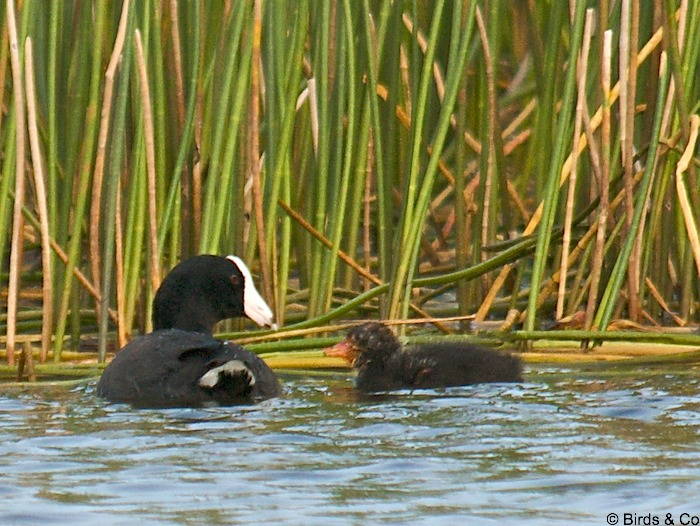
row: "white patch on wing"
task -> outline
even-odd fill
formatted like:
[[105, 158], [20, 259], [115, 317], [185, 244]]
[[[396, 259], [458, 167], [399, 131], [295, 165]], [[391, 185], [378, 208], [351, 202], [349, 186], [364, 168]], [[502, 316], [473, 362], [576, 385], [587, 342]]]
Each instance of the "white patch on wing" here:
[[255, 379], [253, 374], [243, 362], [239, 360], [231, 360], [220, 366], [211, 369], [200, 378], [198, 383], [201, 387], [208, 388], [214, 388], [220, 380], [220, 375], [225, 374], [229, 374], [233, 375], [243, 372], [247, 372], [250, 379], [248, 384], [252, 386], [255, 384]]
[[238, 256], [230, 255], [226, 257], [236, 265], [244, 277], [244, 311], [246, 315], [260, 326], [269, 326], [276, 330], [276, 324], [273, 323], [273, 314], [271, 310], [256, 288], [250, 271], [244, 262]]

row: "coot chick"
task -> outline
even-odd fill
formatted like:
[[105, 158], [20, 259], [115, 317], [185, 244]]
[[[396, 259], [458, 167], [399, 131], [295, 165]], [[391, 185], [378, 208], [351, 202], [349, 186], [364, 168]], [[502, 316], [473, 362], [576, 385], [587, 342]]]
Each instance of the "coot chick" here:
[[403, 348], [393, 332], [385, 325], [374, 321], [354, 327], [349, 331], [345, 340], [326, 350], [325, 355], [345, 358], [357, 371], [356, 386], [359, 390], [367, 392], [387, 391], [399, 389], [423, 389], [493, 382], [522, 382], [522, 364], [519, 358], [510, 354], [466, 343], [442, 343], [411, 345]]
[[136, 407], [193, 407], [207, 405], [227, 405], [251, 403], [280, 395], [281, 390], [278, 380], [270, 368], [255, 354], [231, 342], [226, 342], [213, 338], [212, 329], [219, 320], [245, 315], [260, 325], [272, 325], [272, 312], [255, 288], [250, 271], [240, 258], [199, 255], [181, 262], [164, 279], [154, 298], [153, 311], [154, 332], [136, 338], [120, 350], [105, 370], [97, 386], [97, 394], [110, 401], [129, 403]]

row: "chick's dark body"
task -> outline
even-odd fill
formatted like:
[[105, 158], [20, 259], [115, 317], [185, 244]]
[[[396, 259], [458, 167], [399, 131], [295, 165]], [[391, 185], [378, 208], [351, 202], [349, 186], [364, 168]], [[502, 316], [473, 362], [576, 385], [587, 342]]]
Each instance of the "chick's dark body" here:
[[495, 382], [522, 382], [522, 367], [518, 358], [510, 354], [468, 344], [436, 343], [416, 346], [408, 346], [392, 353], [383, 360], [371, 360], [359, 365], [356, 385], [358, 389], [369, 392], [409, 388], [414, 389], [425, 389]]
[[350, 362], [357, 371], [356, 386], [359, 390], [369, 392], [402, 389], [423, 389], [497, 382], [522, 382], [522, 362], [517, 356], [465, 342], [454, 342], [419, 344], [403, 347], [390, 328], [381, 323], [369, 322], [350, 329], [345, 340], [325, 351], [327, 355], [341, 357]]

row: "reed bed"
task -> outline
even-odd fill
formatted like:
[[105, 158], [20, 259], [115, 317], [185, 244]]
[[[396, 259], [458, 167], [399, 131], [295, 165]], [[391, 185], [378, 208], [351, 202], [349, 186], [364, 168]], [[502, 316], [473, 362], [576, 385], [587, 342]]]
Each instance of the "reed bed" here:
[[[562, 338], [598, 343], [624, 318], [632, 328], [663, 334], [668, 326], [697, 328], [700, 305], [700, 199], [698, 141], [700, 99], [700, 2], [684, 0], [616, 0], [551, 2], [380, 0], [210, 1], [180, 0], [66, 1], [6, 0], [0, 9], [0, 272], [5, 312], [0, 319], [8, 365], [15, 364], [19, 341], [41, 342], [39, 361], [62, 359], [64, 349], [77, 350], [86, 339], [96, 342], [99, 359], [135, 334], [150, 330], [150, 303], [161, 278], [178, 260], [196, 253], [239, 254], [250, 264], [285, 333], [255, 333], [273, 349], [287, 336], [290, 348], [313, 347], [313, 337], [292, 331], [324, 326], [340, 318], [429, 319], [441, 332], [465, 331], [467, 318], [504, 341], [547, 339], [543, 324], [569, 330]], [[456, 315], [461, 321], [438, 321]]]

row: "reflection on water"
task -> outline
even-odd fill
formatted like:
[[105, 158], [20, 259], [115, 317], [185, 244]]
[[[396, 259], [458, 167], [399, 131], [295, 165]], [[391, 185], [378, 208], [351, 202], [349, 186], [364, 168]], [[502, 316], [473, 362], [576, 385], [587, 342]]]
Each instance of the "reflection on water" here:
[[74, 388], [42, 386], [0, 394], [0, 524], [227, 524], [256, 522], [262, 524], [449, 524], [469, 519], [478, 524], [558, 524], [579, 523], [604, 524], [608, 512], [663, 513], [699, 512], [696, 503], [700, 488], [700, 386], [697, 369], [639, 369], [611, 374], [537, 367], [526, 372], [528, 383], [516, 385], [482, 385], [436, 391], [404, 392], [373, 396], [357, 396], [348, 377], [286, 377], [286, 397], [251, 407], [199, 409], [140, 410], [106, 404], [94, 397], [94, 382]]

